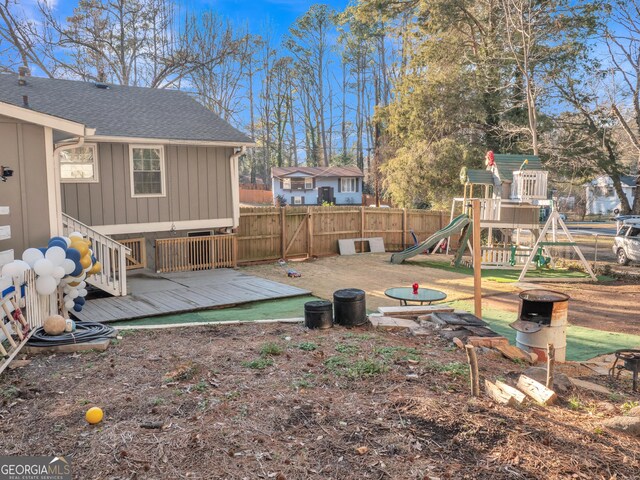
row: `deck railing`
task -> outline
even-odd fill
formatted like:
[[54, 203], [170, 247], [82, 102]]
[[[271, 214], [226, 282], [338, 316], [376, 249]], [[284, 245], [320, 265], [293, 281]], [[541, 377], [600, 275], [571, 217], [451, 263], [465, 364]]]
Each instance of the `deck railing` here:
[[501, 199], [497, 198], [491, 198], [489, 199], [481, 199], [481, 221], [499, 221], [501, 217]]
[[131, 250], [131, 254], [126, 256], [126, 269], [131, 270], [145, 268], [147, 267], [146, 246], [146, 239], [142, 237], [141, 238], [127, 239], [119, 239], [119, 242]]
[[548, 172], [536, 170], [521, 170], [513, 172], [513, 181], [511, 187], [511, 199], [523, 201], [536, 200], [542, 200], [547, 199], [547, 182]]
[[131, 250], [124, 245], [113, 239], [100, 233], [79, 221], [63, 213], [62, 217], [63, 229], [65, 236], [76, 231], [82, 233], [87, 239], [91, 241], [93, 253], [102, 266], [101, 272], [91, 276], [86, 279], [88, 283], [108, 293], [118, 296], [124, 296], [127, 294], [126, 273], [126, 256], [131, 254]]
[[234, 268], [237, 264], [237, 235], [213, 235], [211, 236], [189, 237], [179, 237], [156, 240], [156, 269], [158, 273], [214, 269], [219, 268]]

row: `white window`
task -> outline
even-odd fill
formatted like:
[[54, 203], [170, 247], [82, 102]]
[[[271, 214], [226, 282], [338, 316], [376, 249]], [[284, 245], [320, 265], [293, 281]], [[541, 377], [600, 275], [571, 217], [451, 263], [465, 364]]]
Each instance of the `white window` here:
[[341, 178], [341, 192], [348, 193], [354, 193], [356, 192], [357, 184], [357, 178]]
[[165, 176], [164, 151], [162, 146], [152, 145], [130, 145], [129, 151], [130, 155], [131, 173], [131, 187], [132, 197], [152, 197], [165, 196]]
[[305, 178], [305, 181], [304, 188], [307, 190], [313, 189], [313, 178]]
[[286, 190], [291, 190], [291, 179], [289, 178], [284, 178], [283, 181], [283, 189]]
[[293, 204], [296, 205], [302, 205], [302, 197], [300, 196], [294, 196], [293, 199]]
[[60, 177], [62, 182], [69, 183], [91, 183], [98, 182], [97, 157], [97, 144], [85, 144], [83, 146], [67, 150], [63, 150], [59, 153], [60, 167]]

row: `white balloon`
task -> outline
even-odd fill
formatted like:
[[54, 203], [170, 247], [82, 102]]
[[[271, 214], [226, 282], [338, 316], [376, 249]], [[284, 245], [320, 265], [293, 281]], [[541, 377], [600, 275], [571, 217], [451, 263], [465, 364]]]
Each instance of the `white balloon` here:
[[80, 282], [77, 288], [80, 289], [85, 289], [87, 285], [88, 284], [84, 281]]
[[75, 237], [82, 238], [84, 238], [83, 234], [77, 231], [70, 234], [69, 233], [69, 238], [71, 239]]
[[49, 295], [53, 294], [56, 290], [57, 284], [56, 280], [50, 276], [39, 276], [36, 280], [36, 291], [41, 295]]
[[62, 238], [63, 238], [67, 245], [67, 247], [69, 247], [71, 243], [71, 239], [68, 237], [63, 237], [65, 236], [61, 237]]
[[6, 264], [2, 267], [2, 276], [12, 278], [17, 277], [21, 273], [19, 265], [12, 261]]
[[33, 267], [37, 260], [43, 259], [44, 255], [39, 249], [35, 248], [28, 248], [23, 252], [22, 256], [22, 260], [26, 262], [31, 267]]
[[17, 265], [20, 270], [21, 273], [23, 273], [32, 268], [31, 267], [27, 262], [26, 262], [22, 260], [14, 260], [13, 263]]
[[75, 262], [73, 262], [73, 260], [64, 258], [66, 259], [62, 262], [62, 268], [63, 266], [66, 275], [70, 275], [75, 269]]
[[86, 296], [88, 292], [86, 289], [82, 288], [83, 289], [78, 289], [78, 293], [80, 297], [86, 297]]
[[65, 302], [65, 307], [68, 309], [72, 309], [75, 304], [73, 300], [68, 300], [66, 301]]
[[72, 288], [69, 292], [68, 294], [71, 299], [74, 299], [78, 297], [79, 295], [78, 291], [76, 288]]
[[54, 266], [50, 260], [44, 258], [36, 261], [34, 265], [34, 270], [38, 276], [51, 276], [53, 272]]
[[70, 296], [67, 294], [66, 293], [63, 297], [63, 301], [66, 302], [72, 300]]
[[61, 266], [55, 266], [53, 270], [52, 276], [58, 280], [62, 279], [65, 275], [65, 272], [63, 267]]
[[66, 258], [66, 253], [64, 249], [58, 246], [53, 246], [55, 247], [48, 248], [44, 257], [49, 260], [56, 266], [61, 266]]

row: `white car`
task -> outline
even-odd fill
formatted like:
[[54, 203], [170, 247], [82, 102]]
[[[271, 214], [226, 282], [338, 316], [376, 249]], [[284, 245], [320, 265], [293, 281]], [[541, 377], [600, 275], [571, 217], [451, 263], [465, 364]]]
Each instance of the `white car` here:
[[628, 265], [631, 261], [636, 262], [640, 262], [640, 222], [636, 220], [634, 221], [625, 221], [614, 238], [613, 251], [616, 255], [620, 265]]

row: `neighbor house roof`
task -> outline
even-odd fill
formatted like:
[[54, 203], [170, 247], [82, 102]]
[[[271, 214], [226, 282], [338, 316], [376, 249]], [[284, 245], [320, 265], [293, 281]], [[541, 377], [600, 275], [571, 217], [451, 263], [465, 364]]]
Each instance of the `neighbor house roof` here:
[[635, 187], [636, 185], [636, 178], [635, 176], [627, 175], [621, 175], [620, 179], [622, 184], [623, 184], [630, 187]]
[[463, 184], [467, 184], [469, 183], [473, 184], [486, 185], [494, 185], [494, 177], [492, 172], [488, 170], [470, 169], [463, 168], [461, 172], [461, 177], [460, 179]]
[[528, 160], [528, 164], [524, 168], [524, 170], [545, 170], [538, 156], [532, 155], [496, 154], [494, 155], [496, 170], [497, 168], [497, 174], [501, 181], [506, 181], [511, 182], [513, 179], [513, 172], [519, 170], [525, 159]]
[[276, 167], [272, 168], [272, 176], [277, 178], [289, 176], [293, 176], [298, 173], [308, 176], [317, 177], [364, 177], [364, 175], [358, 167], [350, 166], [332, 166], [328, 167]]
[[[125, 137], [187, 141], [223, 142], [243, 144], [254, 143], [251, 139], [199, 103], [186, 93], [176, 90], [110, 85], [105, 88], [99, 88], [93, 83], [79, 81], [32, 77], [26, 77], [26, 85], [19, 85], [17, 75], [0, 74], [0, 102], [27, 108], [33, 111], [80, 123], [95, 130], [96, 137]], [[24, 107], [23, 96], [28, 97], [28, 107]]]

